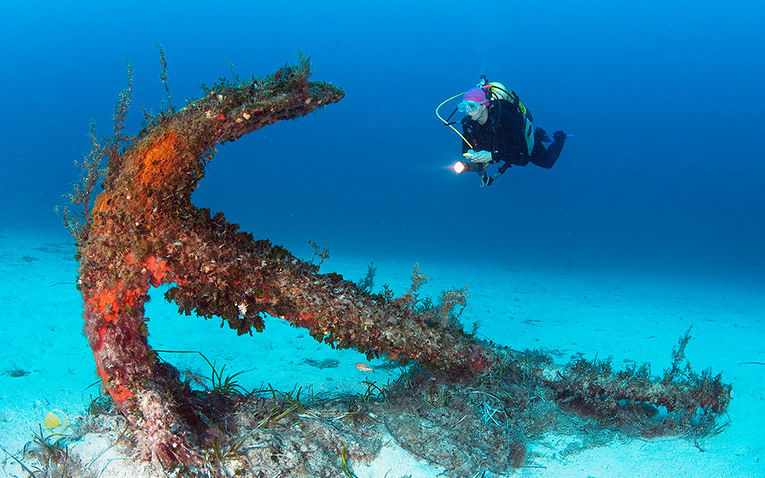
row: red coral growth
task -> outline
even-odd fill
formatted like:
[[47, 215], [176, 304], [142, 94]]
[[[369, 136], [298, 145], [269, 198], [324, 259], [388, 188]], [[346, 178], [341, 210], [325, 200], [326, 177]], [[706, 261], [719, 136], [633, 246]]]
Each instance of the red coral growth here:
[[153, 255], [149, 255], [144, 260], [142, 264], [144, 268], [149, 274], [149, 284], [155, 287], [157, 287], [163, 283], [168, 282], [168, 278], [172, 276], [172, 270], [168, 266], [167, 262]]
[[154, 190], [162, 190], [164, 183], [176, 183], [178, 178], [174, 177], [183, 172], [183, 168], [177, 163], [184, 158], [176, 153], [178, 145], [178, 136], [175, 131], [169, 130], [152, 143], [151, 147], [141, 151], [140, 156], [135, 160], [138, 170], [135, 175], [136, 180], [140, 182], [142, 186], [150, 188]]
[[477, 373], [480, 373], [486, 370], [493, 362], [487, 357], [488, 352], [485, 348], [481, 347], [477, 347], [471, 351], [467, 361], [469, 367]]

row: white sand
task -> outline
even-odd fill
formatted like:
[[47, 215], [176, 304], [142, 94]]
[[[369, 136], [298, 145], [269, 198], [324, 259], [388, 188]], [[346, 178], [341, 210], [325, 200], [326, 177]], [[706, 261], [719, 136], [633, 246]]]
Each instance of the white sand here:
[[[445, 288], [469, 286], [470, 299], [461, 319], [469, 326], [479, 320], [479, 332], [497, 342], [517, 349], [546, 347], [562, 361], [581, 351], [589, 358], [613, 356], [615, 366], [648, 360], [657, 374], [670, 363], [671, 348], [692, 323], [693, 327], [686, 355], [697, 371], [709, 366], [733, 384], [734, 396], [729, 412], [731, 423], [724, 433], [700, 443], [703, 452], [690, 441], [677, 439], [631, 440], [567, 455], [561, 453], [573, 438], [550, 436], [531, 447], [529, 464], [512, 475], [520, 477], [765, 477], [765, 365], [765, 284], [700, 277], [619, 274], [612, 271], [558, 271], [425, 261], [420, 264], [422, 271], [432, 278], [426, 289], [432, 295]], [[0, 337], [0, 445], [17, 455], [50, 410], [61, 409], [74, 421], [97, 393], [92, 355], [82, 333], [80, 296], [74, 288], [76, 269], [68, 236], [0, 230], [0, 299], [4, 305]], [[265, 333], [250, 337], [237, 337], [234, 331], [219, 328], [219, 322], [180, 316], [158, 293], [147, 307], [151, 345], [158, 349], [197, 350], [233, 371], [248, 370], [242, 377], [243, 385], [251, 389], [270, 382], [275, 388], [290, 389], [297, 383], [311, 383], [315, 391], [355, 393], [365, 388], [360, 382], [368, 378], [384, 383], [394, 372], [359, 372], [353, 365], [364, 358], [352, 351], [337, 351], [313, 341], [307, 333], [274, 319], [268, 321]], [[355, 281], [364, 276], [368, 262], [374, 259], [378, 270], [376, 286], [386, 283], [399, 293], [406, 290], [415, 259], [344, 258], [335, 253], [322, 267], [322, 271], [336, 271]], [[439, 471], [420, 462], [390, 442], [373, 463], [354, 466], [359, 478], [431, 477]], [[109, 440], [95, 435], [70, 447], [91, 460], [107, 447]], [[191, 368], [207, 374], [205, 362], [197, 355], [162, 354], [163, 358], [183, 368]], [[27, 476], [6, 455], [0, 461], [0, 476]], [[108, 465], [102, 476], [119, 476], [120, 461], [108, 462], [110, 450], [91, 469]], [[305, 361], [338, 360], [336, 368], [318, 368]]]

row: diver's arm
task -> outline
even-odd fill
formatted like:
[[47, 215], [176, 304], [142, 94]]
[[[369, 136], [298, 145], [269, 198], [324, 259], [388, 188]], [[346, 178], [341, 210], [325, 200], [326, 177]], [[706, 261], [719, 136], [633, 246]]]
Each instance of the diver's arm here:
[[473, 131], [472, 127], [469, 123], [467, 118], [463, 118], [462, 122], [461, 120], [462, 125], [464, 139], [461, 140], [462, 151], [463, 155], [473, 148], [464, 140], [465, 139], [472, 144], [474, 142], [473, 137]]
[[479, 126], [472, 120], [466, 118], [462, 120], [464, 140], [462, 142], [462, 153], [466, 160], [476, 164], [484, 166], [492, 161], [492, 157], [491, 152], [483, 150], [475, 151], [472, 146], [476, 144], [475, 135], [475, 128]]

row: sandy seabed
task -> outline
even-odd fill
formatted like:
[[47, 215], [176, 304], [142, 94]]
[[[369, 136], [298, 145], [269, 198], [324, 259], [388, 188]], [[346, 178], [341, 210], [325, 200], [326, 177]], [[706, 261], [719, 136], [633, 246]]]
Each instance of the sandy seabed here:
[[[626, 477], [765, 477], [765, 281], [755, 283], [734, 278], [593, 270], [514, 268], [424, 260], [419, 268], [431, 278], [424, 291], [436, 297], [440, 290], [468, 285], [469, 301], [460, 319], [468, 329], [478, 320], [480, 335], [517, 350], [542, 348], [563, 362], [579, 351], [589, 358], [612, 356], [615, 368], [649, 361], [657, 374], [670, 364], [672, 347], [692, 324], [692, 338], [685, 352], [696, 371], [710, 367], [734, 387], [725, 431], [700, 443], [679, 438], [623, 439], [572, 453], [577, 438], [550, 434], [531, 444], [525, 464], [508, 476], [528, 478], [557, 477], [585, 478]], [[0, 328], [0, 444], [6, 451], [0, 461], [0, 476], [29, 477], [14, 457], [31, 466], [32, 460], [23, 452], [50, 411], [61, 410], [73, 424], [82, 422], [98, 389], [93, 357], [82, 332], [81, 299], [74, 286], [77, 273], [73, 247], [65, 234], [0, 230], [0, 299], [4, 305]], [[232, 371], [243, 371], [238, 381], [250, 390], [270, 385], [280, 390], [291, 390], [298, 384], [331, 394], [364, 393], [366, 381], [387, 382], [399, 373], [352, 351], [332, 349], [313, 340], [308, 333], [275, 319], [267, 320], [265, 333], [240, 337], [213, 320], [179, 316], [157, 290], [146, 309], [152, 348], [164, 350], [195, 350]], [[76, 457], [96, 477], [154, 477], [151, 466], [133, 459], [113, 443], [119, 426], [113, 432], [91, 433], [67, 445], [70, 456]], [[358, 478], [446, 477], [441, 469], [403, 450], [394, 440], [383, 436], [380, 452], [365, 462], [351, 463]], [[322, 267], [322, 272], [335, 271], [354, 281], [363, 278], [372, 259], [377, 268], [376, 285], [388, 284], [398, 293], [406, 291], [416, 258], [357, 258], [336, 253]], [[163, 358], [179, 368], [208, 376], [210, 367], [196, 354], [167, 354]], [[363, 372], [354, 365], [362, 360], [375, 370]]]

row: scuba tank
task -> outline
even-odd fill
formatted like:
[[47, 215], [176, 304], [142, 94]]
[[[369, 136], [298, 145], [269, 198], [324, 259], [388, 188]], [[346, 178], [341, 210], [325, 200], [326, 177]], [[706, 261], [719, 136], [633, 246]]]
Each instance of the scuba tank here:
[[490, 100], [500, 99], [505, 100], [516, 106], [519, 111], [531, 121], [533, 122], [533, 117], [531, 113], [521, 101], [515, 92], [506, 88], [501, 82], [488, 82], [485, 75], [482, 74], [481, 81], [478, 85], [478, 87], [483, 89]]

